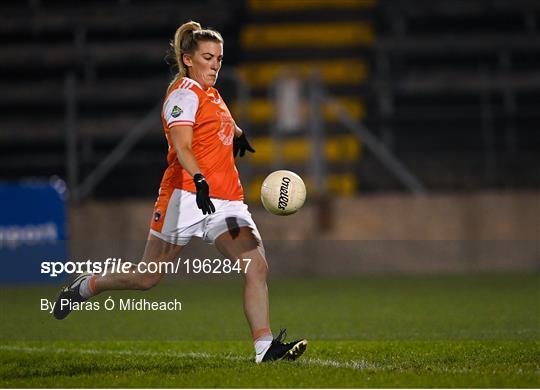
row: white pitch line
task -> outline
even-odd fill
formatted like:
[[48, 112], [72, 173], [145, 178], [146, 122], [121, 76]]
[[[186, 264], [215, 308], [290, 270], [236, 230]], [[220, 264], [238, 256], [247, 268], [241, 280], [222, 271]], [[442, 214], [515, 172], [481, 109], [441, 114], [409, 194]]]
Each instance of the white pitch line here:
[[[219, 356], [206, 353], [188, 352], [160, 351], [162, 352], [144, 351], [120, 350], [81, 349], [77, 348], [73, 349], [61, 348], [26, 347], [20, 346], [0, 346], [0, 350], [9, 351], [13, 351], [31, 353], [71, 353], [97, 355], [107, 354], [112, 355], [143, 356], [161, 357], [182, 358], [188, 357], [201, 359], [218, 358], [234, 361], [244, 360], [249, 361], [252, 359], [236, 355], [229, 355]], [[383, 367], [379, 367], [368, 363], [364, 361], [340, 361], [324, 359], [303, 358], [296, 362], [302, 365], [355, 369], [355, 370], [368, 369], [383, 369]]]
[[[186, 358], [208, 359], [213, 358], [234, 361], [238, 361], [253, 362], [253, 359], [244, 356], [234, 355], [218, 355], [201, 352], [190, 352], [162, 351], [157, 352], [149, 351], [116, 350], [104, 349], [56, 348], [32, 347], [18, 346], [0, 345], [0, 351], [11, 351], [31, 353], [71, 353], [95, 355], [101, 355], [105, 354], [110, 355], [138, 356], [157, 357]], [[350, 369], [357, 370], [382, 370], [403, 372], [408, 370], [394, 366], [386, 365], [377, 365], [364, 360], [354, 361], [341, 361], [328, 359], [312, 358], [302, 358], [294, 363], [301, 365], [308, 366], [329, 367]], [[431, 369], [431, 372], [440, 372], [458, 374], [474, 372], [474, 369], [465, 368], [437, 367]], [[523, 375], [523, 371], [520, 369], [512, 374]], [[540, 374], [538, 369], [534, 374]]]
[[329, 367], [342, 368], [346, 368], [358, 370], [375, 370], [386, 369], [383, 367], [374, 365], [367, 362], [363, 360], [359, 361], [340, 361], [324, 359], [312, 358], [304, 358], [296, 362], [299, 364], [308, 365]]
[[172, 357], [185, 358], [183, 357], [202, 358], [211, 358], [215, 356], [206, 353], [188, 352], [183, 353], [179, 352], [165, 351], [160, 352], [144, 351], [119, 350], [95, 349], [78, 349], [56, 348], [53, 349], [49, 348], [32, 347], [10, 346], [0, 346], [0, 350], [25, 352], [30, 353], [39, 353], [43, 352], [54, 353], [72, 353], [98, 355], [101, 354], [117, 355], [140, 356]]

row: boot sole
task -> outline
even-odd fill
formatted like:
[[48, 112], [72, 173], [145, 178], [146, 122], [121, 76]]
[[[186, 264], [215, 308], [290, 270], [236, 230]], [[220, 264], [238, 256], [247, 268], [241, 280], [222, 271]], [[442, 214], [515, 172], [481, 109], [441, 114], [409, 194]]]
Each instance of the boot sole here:
[[305, 351], [307, 348], [308, 341], [304, 339], [302, 340], [301, 340], [292, 347], [285, 355], [282, 359], [291, 360], [295, 360], [301, 356]]

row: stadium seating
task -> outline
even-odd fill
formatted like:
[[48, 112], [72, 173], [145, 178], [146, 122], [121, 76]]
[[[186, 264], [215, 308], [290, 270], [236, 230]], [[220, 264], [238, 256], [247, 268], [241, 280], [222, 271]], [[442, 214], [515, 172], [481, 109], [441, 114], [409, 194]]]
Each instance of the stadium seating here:
[[[239, 121], [248, 124], [250, 132], [261, 151], [250, 166], [248, 187], [256, 189], [262, 177], [272, 166], [270, 157], [275, 146], [269, 129], [276, 108], [268, 93], [283, 66], [307, 77], [313, 67], [319, 69], [323, 86], [344, 105], [353, 117], [364, 122], [431, 190], [447, 190], [539, 186], [540, 114], [536, 107], [540, 98], [540, 74], [537, 69], [540, 58], [540, 34], [537, 27], [540, 3], [533, 0], [457, 0], [450, 3], [421, 0], [403, 1], [380, 0], [296, 1], [275, 0], [197, 1], [132, 0], [71, 2], [59, 0], [8, 1], [0, 3], [0, 35], [4, 43], [0, 63], [0, 110], [0, 147], [1, 179], [57, 175], [66, 178], [66, 104], [69, 74], [75, 77], [74, 123], [78, 130], [79, 181], [86, 176], [162, 98], [171, 73], [165, 62], [168, 43], [180, 23], [192, 18], [225, 34], [226, 66], [219, 87]], [[403, 189], [360, 142], [348, 133], [328, 107], [323, 107], [330, 169], [329, 188], [335, 193], [352, 194], [361, 191]], [[158, 116], [146, 136], [98, 186], [94, 196], [153, 196], [165, 164], [165, 144]], [[292, 169], [305, 170], [310, 148], [300, 132], [287, 141], [286, 161]], [[232, 81], [224, 75], [236, 68], [248, 83], [252, 94], [247, 108], [239, 100]]]
[[[540, 97], [538, 65], [540, 57], [540, 34], [537, 26], [540, 4], [536, 1], [473, 0], [442, 2], [416, 0], [404, 2], [380, 1], [377, 15], [378, 36], [370, 89], [372, 93], [367, 110], [369, 126], [376, 131], [386, 143], [430, 188], [456, 190], [463, 189], [525, 187], [540, 184], [540, 172], [536, 169], [540, 147], [540, 114], [536, 108]], [[376, 187], [391, 187], [392, 179], [382, 177], [369, 181]], [[371, 168], [366, 160], [361, 168], [366, 172]]]
[[[236, 39], [231, 17], [237, 7], [243, 8], [242, 2], [230, 2], [226, 7], [215, 1], [103, 1], [93, 0], [80, 3], [53, 1], [2, 2], [0, 6], [0, 34], [4, 43], [0, 65], [0, 85], [3, 92], [0, 103], [3, 114], [0, 120], [0, 153], [3, 170], [2, 179], [14, 179], [22, 177], [59, 175], [66, 178], [65, 130], [66, 126], [66, 77], [71, 72], [75, 77], [76, 116], [75, 125], [78, 130], [79, 179], [84, 178], [141, 119], [162, 99], [171, 74], [165, 61], [170, 40], [180, 23], [193, 19], [214, 27], [223, 32], [230, 52], [235, 50]], [[155, 126], [95, 191], [97, 196], [129, 195], [154, 195], [165, 163], [165, 142], [159, 116], [155, 116]], [[136, 181], [132, 179], [134, 171], [141, 173]], [[217, 11], [208, 13], [209, 7]]]
[[[364, 86], [369, 77], [369, 63], [371, 47], [375, 40], [372, 22], [376, 1], [271, 1], [249, 0], [246, 20], [240, 34], [240, 44], [243, 50], [239, 70], [251, 86], [253, 98], [248, 112], [251, 128], [256, 130], [257, 138], [253, 141], [264, 154], [253, 158], [256, 163], [266, 162], [262, 169], [252, 168], [252, 181], [247, 195], [253, 200], [259, 197], [260, 184], [270, 168], [284, 164], [307, 179], [308, 190], [312, 195], [310, 161], [314, 152], [310, 137], [310, 123], [306, 84], [311, 82], [313, 74], [317, 72], [323, 87], [335, 96], [353, 118], [360, 120], [365, 118]], [[325, 152], [328, 176], [324, 187], [332, 194], [351, 195], [356, 193], [358, 185], [356, 170], [361, 157], [361, 142], [347, 131], [329, 106], [322, 104], [322, 114], [325, 148], [329, 151], [329, 145], [334, 145], [340, 150], [353, 150], [353, 153], [336, 153], [330, 157]], [[303, 80], [304, 114], [298, 128], [282, 132], [283, 143], [269, 139], [277, 131], [275, 122], [279, 114], [273, 102], [277, 80], [285, 74], [292, 74]]]

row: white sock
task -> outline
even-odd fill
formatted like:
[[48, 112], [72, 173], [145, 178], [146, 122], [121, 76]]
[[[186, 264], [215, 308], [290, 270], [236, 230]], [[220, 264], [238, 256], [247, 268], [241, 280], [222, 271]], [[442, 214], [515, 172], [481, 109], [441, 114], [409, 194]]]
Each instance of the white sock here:
[[270, 346], [273, 339], [273, 335], [265, 335], [267, 336], [263, 336], [256, 340], [254, 344], [256, 356], [256, 363], [257, 363], [261, 362], [264, 355]]
[[84, 298], [88, 298], [93, 297], [94, 293], [91, 289], [89, 283], [93, 275], [89, 275], [88, 277], [84, 278], [81, 282], [79, 286], [79, 291], [80, 295]]

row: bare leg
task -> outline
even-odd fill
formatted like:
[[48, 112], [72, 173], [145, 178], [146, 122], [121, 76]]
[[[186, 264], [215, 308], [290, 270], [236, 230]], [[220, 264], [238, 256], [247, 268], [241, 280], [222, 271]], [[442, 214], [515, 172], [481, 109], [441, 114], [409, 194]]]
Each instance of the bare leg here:
[[[94, 284], [95, 293], [99, 293], [108, 290], [125, 290], [129, 289], [142, 290], [146, 290], [151, 288], [157, 284], [161, 279], [164, 274], [158, 273], [138, 272], [135, 266], [127, 273], [108, 273], [104, 276], [98, 275], [95, 276], [95, 286]], [[147, 263], [157, 263], [165, 261], [174, 261], [178, 259], [178, 256], [183, 246], [174, 245], [166, 242], [150, 234], [149, 234], [143, 256], [141, 261]]]
[[252, 259], [246, 272], [247, 262], [241, 262], [244, 279], [244, 311], [253, 335], [256, 339], [256, 332], [261, 330], [270, 328], [268, 291], [266, 281], [268, 270], [268, 266], [262, 250], [252, 233], [251, 228], [246, 227], [242, 227], [234, 235], [229, 232], [225, 232], [216, 239], [215, 244], [217, 249], [225, 256], [233, 261], [237, 259]]

